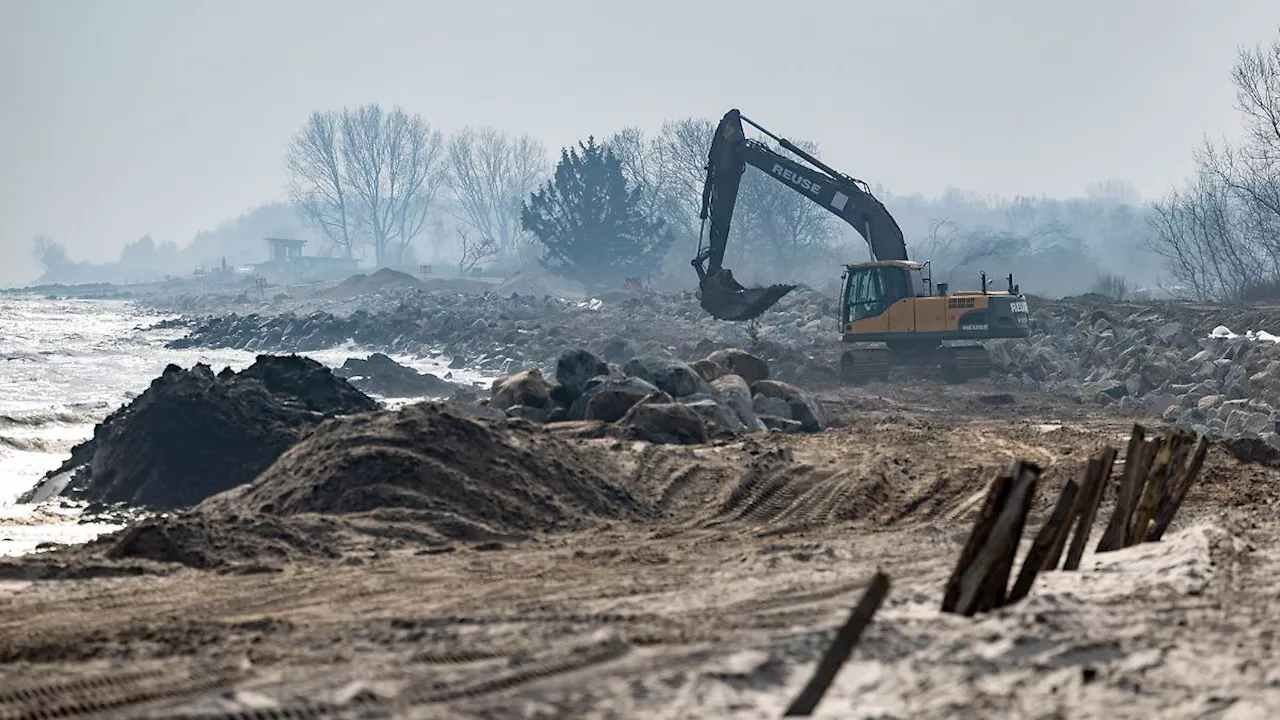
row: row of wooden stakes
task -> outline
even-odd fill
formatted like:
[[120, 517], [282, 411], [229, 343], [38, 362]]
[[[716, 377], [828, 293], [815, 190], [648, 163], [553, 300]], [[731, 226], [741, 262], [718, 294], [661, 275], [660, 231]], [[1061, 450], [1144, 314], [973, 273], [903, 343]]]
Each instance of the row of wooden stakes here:
[[[1026, 597], [1039, 572], [1056, 570], [1073, 571], [1078, 569], [1100, 506], [1110, 483], [1117, 454], [1116, 448], [1105, 447], [1087, 462], [1081, 480], [1067, 479], [1051, 513], [1035, 536], [1011, 589], [1009, 583], [1014, 560], [1042, 471], [1035, 463], [1019, 461], [991, 483], [975, 524], [947, 585], [941, 610], [967, 616], [1009, 605]], [[1198, 474], [1209, 447], [1209, 440], [1172, 428], [1161, 437], [1148, 438], [1146, 427], [1134, 424], [1117, 488], [1115, 509], [1094, 551], [1100, 553], [1118, 550], [1145, 541], [1157, 541], [1164, 535]]]
[[[1067, 479], [1049, 517], [1037, 533], [1011, 589], [1007, 583], [1043, 469], [1028, 461], [1015, 461], [1009, 472], [994, 479], [945, 591], [941, 610], [968, 616], [1012, 604], [1027, 596], [1039, 572], [1057, 569], [1065, 550], [1064, 572], [1078, 569], [1100, 506], [1111, 479], [1117, 450], [1107, 446], [1087, 462], [1081, 480]], [[1206, 457], [1210, 441], [1172, 428], [1163, 437], [1147, 438], [1147, 428], [1134, 424], [1116, 493], [1116, 507], [1095, 550], [1100, 553], [1161, 539], [1186, 496]], [[889, 593], [890, 583], [888, 575], [879, 571], [823, 656], [811, 679], [786, 710], [784, 716], [810, 716]]]

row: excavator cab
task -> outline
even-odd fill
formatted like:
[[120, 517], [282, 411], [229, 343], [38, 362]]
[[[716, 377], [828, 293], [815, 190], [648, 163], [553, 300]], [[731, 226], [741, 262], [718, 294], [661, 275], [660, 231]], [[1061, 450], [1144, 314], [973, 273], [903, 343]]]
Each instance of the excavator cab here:
[[842, 296], [841, 327], [857, 320], [878, 316], [888, 311], [889, 307], [901, 299], [920, 296], [926, 293], [925, 284], [920, 267], [912, 262], [877, 262], [851, 265], [846, 266]]

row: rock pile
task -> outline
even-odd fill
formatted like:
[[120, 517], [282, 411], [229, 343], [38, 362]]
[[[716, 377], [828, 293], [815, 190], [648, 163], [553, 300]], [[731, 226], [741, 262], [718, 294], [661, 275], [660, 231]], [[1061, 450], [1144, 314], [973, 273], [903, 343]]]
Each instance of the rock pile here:
[[1224, 328], [1215, 332], [1204, 326], [1217, 320], [1208, 310], [1198, 317], [1185, 310], [1180, 317], [1178, 307], [1128, 306], [1083, 301], [1075, 303], [1046, 303], [1038, 306], [1035, 316], [1039, 331], [1028, 340], [1002, 340], [988, 343], [994, 366], [1027, 386], [1062, 393], [1081, 401], [1155, 413], [1176, 426], [1218, 437], [1256, 437], [1280, 446], [1280, 436], [1276, 435], [1276, 409], [1280, 407], [1280, 344], [1255, 336], [1235, 336]]
[[187, 370], [171, 364], [142, 394], [97, 425], [91, 439], [74, 447], [71, 458], [26, 495], [24, 502], [62, 493], [95, 502], [122, 503], [161, 509], [189, 506], [230, 487], [250, 481], [299, 439], [302, 432], [330, 416], [376, 410], [377, 403], [313, 360], [296, 356], [262, 356], [239, 374], [226, 369], [216, 376], [207, 365], [199, 364]]
[[697, 444], [711, 437], [732, 437], [769, 428], [790, 432], [817, 432], [824, 427], [822, 412], [814, 400], [794, 385], [770, 378], [769, 363], [742, 349], [721, 349], [692, 364], [668, 356], [648, 355], [629, 358], [623, 365], [607, 362], [582, 348], [563, 352], [556, 361], [554, 380], [549, 381], [539, 369], [529, 369], [495, 380], [485, 404], [493, 411], [538, 422], [595, 421], [609, 424], [626, 437], [660, 443]]

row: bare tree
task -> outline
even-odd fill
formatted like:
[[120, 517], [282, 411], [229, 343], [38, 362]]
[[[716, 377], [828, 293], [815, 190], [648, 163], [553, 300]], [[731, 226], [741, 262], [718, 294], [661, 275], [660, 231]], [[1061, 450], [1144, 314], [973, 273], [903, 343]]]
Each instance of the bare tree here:
[[352, 258], [356, 238], [354, 222], [341, 149], [341, 115], [336, 112], [314, 112], [294, 137], [287, 151], [286, 162], [289, 173], [288, 192], [291, 202], [295, 204], [306, 223], [320, 232], [332, 249], [343, 257]]
[[420, 234], [443, 181], [444, 164], [441, 134], [433, 129], [418, 115], [410, 116], [398, 107], [388, 112], [376, 105], [366, 105], [353, 109], [314, 113], [294, 138], [287, 153], [290, 197], [309, 224], [319, 230], [336, 252], [349, 259], [360, 242], [371, 245], [377, 266], [399, 261], [412, 240]]
[[[739, 193], [740, 203], [737, 236], [741, 239], [734, 250], [735, 262], [743, 266], [765, 269], [779, 277], [792, 276], [804, 269], [827, 265], [831, 261], [830, 254], [839, 235], [836, 218], [823, 208], [792, 188], [754, 167], [748, 167], [743, 177]], [[800, 141], [795, 144], [810, 155], [818, 156], [818, 148], [814, 143]], [[771, 141], [770, 149], [781, 154], [788, 153]]]
[[459, 263], [459, 275], [466, 275], [472, 272], [480, 263], [493, 258], [499, 254], [499, 249], [492, 237], [483, 235], [473, 238], [469, 232], [462, 227], [457, 230], [461, 252]]
[[717, 124], [711, 120], [696, 117], [664, 122], [655, 141], [657, 159], [663, 166], [663, 174], [668, 178], [666, 204], [667, 220], [680, 229], [682, 233], [696, 237], [700, 224], [699, 215], [709, 149]]
[[1206, 168], [1202, 168], [1195, 179], [1182, 190], [1172, 192], [1165, 199], [1153, 203], [1151, 250], [1165, 259], [1169, 270], [1179, 285], [1186, 288], [1187, 293], [1201, 300], [1227, 300], [1240, 298], [1249, 285], [1256, 281], [1259, 264], [1255, 249], [1240, 224], [1231, 189]]
[[1123, 274], [1108, 272], [1102, 272], [1097, 275], [1090, 289], [1094, 293], [1101, 295], [1118, 302], [1122, 302], [1127, 299], [1129, 288], [1127, 279]]
[[646, 137], [641, 128], [627, 127], [605, 139], [603, 144], [611, 149], [620, 164], [627, 183], [641, 190], [640, 207], [649, 220], [664, 217], [671, 189], [670, 176], [670, 163], [663, 163], [663, 148], [657, 140]]
[[450, 139], [447, 151], [448, 183], [455, 197], [458, 220], [470, 228], [469, 232], [459, 231], [463, 254], [460, 267], [473, 267], [481, 261], [499, 256], [512, 257], [519, 255], [528, 242], [520, 222], [522, 204], [546, 174], [548, 161], [544, 146], [529, 135], [512, 137], [487, 127], [478, 130], [467, 128]]
[[1244, 121], [1245, 137], [1240, 144], [1207, 141], [1194, 154], [1198, 173], [1186, 187], [1153, 204], [1151, 249], [1164, 258], [1175, 279], [1193, 295], [1202, 299], [1236, 300], [1256, 296], [1260, 288], [1275, 287], [1280, 275], [1280, 36], [1267, 47], [1241, 48], [1231, 75], [1237, 90], [1236, 108]]
[[442, 136], [418, 115], [410, 116], [398, 107], [386, 113], [379, 105], [365, 105], [353, 110], [343, 110], [341, 123], [342, 135], [341, 148], [347, 183], [358, 210], [357, 219], [373, 248], [376, 264], [383, 267], [393, 255], [397, 263], [400, 253], [422, 230], [433, 202], [444, 180], [445, 163]]

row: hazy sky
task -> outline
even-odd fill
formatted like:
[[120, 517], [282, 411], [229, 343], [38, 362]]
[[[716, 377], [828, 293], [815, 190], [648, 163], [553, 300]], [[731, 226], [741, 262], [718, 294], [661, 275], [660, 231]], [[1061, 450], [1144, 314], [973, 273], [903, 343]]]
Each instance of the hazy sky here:
[[366, 102], [402, 105], [448, 133], [471, 123], [539, 136], [551, 149], [631, 124], [655, 130], [665, 118], [720, 115], [733, 106], [777, 133], [818, 142], [824, 159], [845, 172], [899, 192], [939, 193], [949, 185], [985, 193], [1076, 195], [1091, 181], [1123, 177], [1148, 196], [1157, 195], [1190, 171], [1189, 149], [1206, 133], [1217, 135], [1237, 127], [1229, 75], [1238, 45], [1269, 41], [1280, 28], [1280, 6], [1273, 0], [1082, 0], [1071, 2], [1011, 0], [761, 0], [529, 1], [519, 0], [266, 0], [0, 0], [0, 248], [17, 257], [0, 264], [0, 282], [28, 279], [37, 272], [27, 250], [35, 233], [49, 232], [79, 258], [108, 259], [142, 233], [186, 245], [195, 233], [284, 194], [283, 150], [310, 111]]

